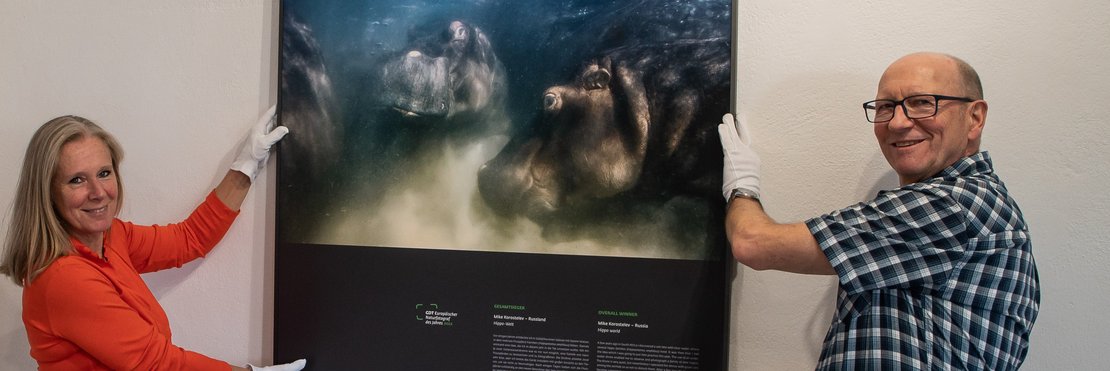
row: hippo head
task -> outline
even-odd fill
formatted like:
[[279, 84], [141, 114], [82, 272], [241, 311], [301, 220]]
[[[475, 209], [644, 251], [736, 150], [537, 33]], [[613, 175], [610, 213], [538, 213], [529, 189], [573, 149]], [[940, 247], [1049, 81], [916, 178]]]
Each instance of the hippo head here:
[[542, 97], [542, 110], [527, 131], [513, 137], [497, 156], [485, 164], [479, 172], [479, 190], [488, 205], [502, 215], [521, 214], [535, 220], [542, 220], [564, 212], [573, 212], [577, 206], [587, 205], [632, 189], [640, 178], [647, 145], [648, 105], [639, 76], [632, 70], [618, 66], [614, 69], [609, 59], [587, 64], [574, 83], [547, 88]]
[[383, 98], [392, 108], [407, 117], [445, 117], [449, 112], [450, 92], [448, 84], [447, 58], [431, 56], [414, 48], [401, 57], [390, 62], [382, 69]]
[[283, 142], [283, 156], [296, 156], [295, 160], [282, 162], [283, 170], [305, 177], [319, 177], [339, 160], [344, 135], [331, 78], [322, 58], [319, 44], [313, 35], [312, 29], [306, 24], [291, 18], [282, 25], [281, 51], [283, 63], [280, 72], [280, 114], [281, 124], [298, 133]]
[[380, 70], [381, 90], [381, 102], [409, 118], [449, 119], [458, 115], [468, 114], [489, 109], [504, 96], [505, 77], [504, 68], [494, 54], [490, 43], [481, 30], [458, 20], [449, 21], [446, 28], [438, 27], [433, 30], [415, 30], [407, 47], [396, 56], [387, 59]]

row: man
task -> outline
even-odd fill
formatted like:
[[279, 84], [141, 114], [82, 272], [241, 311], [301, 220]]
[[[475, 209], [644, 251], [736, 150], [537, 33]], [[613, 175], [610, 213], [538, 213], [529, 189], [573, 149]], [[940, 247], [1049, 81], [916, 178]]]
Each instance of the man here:
[[882, 153], [901, 181], [900, 188], [881, 192], [875, 199], [794, 224], [778, 224], [764, 212], [759, 200], [759, 158], [751, 149], [744, 127], [727, 114], [719, 130], [725, 154], [724, 190], [728, 206], [726, 229], [735, 259], [757, 270], [770, 269], [809, 274], [836, 274], [840, 288], [835, 316], [826, 337], [817, 369], [1017, 369], [1027, 354], [1029, 333], [1037, 316], [1040, 294], [1028, 231], [1019, 208], [993, 170], [989, 155], [978, 150], [987, 112], [978, 75], [966, 62], [946, 54], [914, 53], [895, 61], [882, 75], [875, 100], [863, 104]]

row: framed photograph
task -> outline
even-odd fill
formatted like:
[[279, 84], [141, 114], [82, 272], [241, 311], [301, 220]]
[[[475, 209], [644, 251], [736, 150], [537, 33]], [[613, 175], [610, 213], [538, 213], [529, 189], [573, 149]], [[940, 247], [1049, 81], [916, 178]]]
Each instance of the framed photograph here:
[[722, 369], [727, 365], [729, 256], [723, 231], [722, 158], [716, 127], [732, 103], [732, 5], [730, 1], [518, 0], [346, 0], [334, 1], [282, 0], [279, 121], [292, 131], [279, 145], [275, 274], [275, 360], [309, 357], [313, 369], [644, 369]]

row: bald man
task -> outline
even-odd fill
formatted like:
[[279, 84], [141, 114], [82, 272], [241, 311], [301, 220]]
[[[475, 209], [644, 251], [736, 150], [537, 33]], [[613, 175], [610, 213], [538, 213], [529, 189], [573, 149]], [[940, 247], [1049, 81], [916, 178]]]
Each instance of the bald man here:
[[1040, 297], [1037, 271], [1031, 251], [1031, 240], [1020, 210], [995, 172], [989, 154], [979, 149], [988, 108], [977, 73], [965, 61], [940, 53], [914, 53], [891, 63], [880, 79], [875, 100], [862, 104], [882, 154], [899, 177], [900, 187], [878, 193], [877, 198], [798, 223], [781, 224], [768, 217], [759, 201], [759, 157], [751, 150], [744, 126], [727, 114], [719, 128], [725, 159], [723, 192], [728, 206], [726, 230], [735, 259], [757, 270], [771, 269], [806, 274], [836, 275], [840, 283], [836, 311], [816, 369], [1017, 369], [1027, 355], [1029, 334], [1038, 313]]

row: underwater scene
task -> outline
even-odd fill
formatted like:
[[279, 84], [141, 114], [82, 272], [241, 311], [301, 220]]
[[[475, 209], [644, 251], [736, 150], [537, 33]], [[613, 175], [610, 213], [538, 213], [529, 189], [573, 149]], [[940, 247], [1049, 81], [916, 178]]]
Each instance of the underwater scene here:
[[716, 127], [731, 105], [732, 22], [730, 1], [474, 0], [465, 1], [363, 0], [325, 1], [284, 0], [281, 11], [279, 123], [291, 129], [278, 150], [277, 237], [279, 243], [395, 247], [683, 259], [720, 259], [724, 245], [721, 182], [722, 157]]

